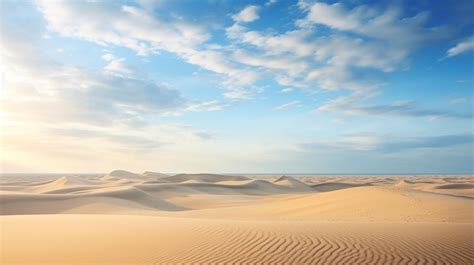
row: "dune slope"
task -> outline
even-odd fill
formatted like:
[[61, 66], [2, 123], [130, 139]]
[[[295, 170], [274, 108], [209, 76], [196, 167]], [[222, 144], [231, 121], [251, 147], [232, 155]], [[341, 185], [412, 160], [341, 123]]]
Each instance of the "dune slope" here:
[[264, 203], [253, 205], [243, 205], [232, 207], [213, 209], [205, 209], [198, 212], [187, 212], [163, 213], [167, 215], [212, 218], [221, 218], [245, 220], [306, 220], [360, 222], [461, 222], [468, 223], [474, 221], [474, 214], [472, 210], [474, 205], [472, 199], [455, 197], [417, 191], [409, 191], [385, 187], [366, 186], [321, 193], [310, 193], [295, 195], [274, 196], [266, 199]]

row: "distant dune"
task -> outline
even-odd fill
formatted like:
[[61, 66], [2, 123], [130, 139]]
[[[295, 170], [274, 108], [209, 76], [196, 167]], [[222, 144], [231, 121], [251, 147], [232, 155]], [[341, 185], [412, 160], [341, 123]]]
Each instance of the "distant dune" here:
[[249, 178], [242, 176], [229, 176], [225, 175], [209, 174], [176, 174], [178, 175], [171, 176], [164, 178], [163, 179], [170, 182], [177, 183], [193, 180], [194, 181], [208, 182], [212, 183], [224, 181], [237, 181], [248, 180]]
[[334, 182], [327, 182], [329, 183], [325, 183], [312, 185], [312, 188], [315, 190], [322, 192], [334, 191], [337, 190], [350, 188], [364, 186], [371, 186], [371, 183], [363, 184], [342, 183]]
[[161, 173], [148, 171], [146, 171], [141, 174], [144, 176], [149, 177], [160, 178], [169, 177], [169, 175]]
[[52, 177], [19, 176], [3, 178], [0, 187], [1, 232], [2, 236], [1, 264], [24, 263], [62, 264], [81, 263], [134, 263], [145, 264], [168, 263], [241, 263], [328, 264], [417, 264], [474, 264], [474, 238], [472, 234], [474, 227], [474, 181], [472, 177], [393, 176], [389, 178], [381, 176], [307, 176], [303, 177], [285, 176], [271, 176], [263, 178], [209, 174], [184, 174], [170, 175], [154, 172], [134, 173], [122, 170], [117, 170], [103, 176], [68, 175]]

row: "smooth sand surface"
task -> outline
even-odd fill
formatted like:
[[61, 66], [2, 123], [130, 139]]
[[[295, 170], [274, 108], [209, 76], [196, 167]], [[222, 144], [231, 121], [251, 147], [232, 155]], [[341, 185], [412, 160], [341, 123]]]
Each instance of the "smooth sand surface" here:
[[1, 231], [0, 264], [169, 264], [196, 263], [233, 264], [237, 263], [264, 264], [474, 264], [474, 181], [472, 176], [230, 176], [207, 174], [182, 174], [171, 176], [154, 172], [139, 174], [118, 170], [105, 175], [3, 175], [0, 182], [0, 227]]

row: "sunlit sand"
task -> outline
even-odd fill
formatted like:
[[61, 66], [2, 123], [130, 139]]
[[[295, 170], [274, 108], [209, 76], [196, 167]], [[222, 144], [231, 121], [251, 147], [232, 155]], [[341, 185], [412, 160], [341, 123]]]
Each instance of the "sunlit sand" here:
[[474, 181], [471, 176], [233, 176], [203, 174], [183, 174], [171, 176], [150, 172], [135, 174], [124, 171], [115, 171], [105, 175], [6, 175], [2, 177], [0, 202], [1, 210], [1, 264], [8, 264], [71, 264], [92, 263], [115, 264], [204, 263], [355, 264], [472, 264], [474, 260]]

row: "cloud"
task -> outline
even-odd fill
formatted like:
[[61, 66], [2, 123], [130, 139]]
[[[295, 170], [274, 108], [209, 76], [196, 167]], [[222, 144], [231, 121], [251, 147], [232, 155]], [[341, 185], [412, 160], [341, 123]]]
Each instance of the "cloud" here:
[[426, 117], [431, 119], [442, 118], [468, 119], [472, 119], [472, 113], [458, 113], [447, 110], [435, 109], [425, 109], [420, 107], [413, 101], [401, 101], [390, 104], [382, 104], [367, 106], [363, 106], [359, 105], [360, 102], [376, 96], [376, 93], [365, 93], [357, 92], [347, 96], [340, 97], [325, 103], [314, 110], [317, 112], [334, 112], [349, 115], [354, 115], [365, 116], [369, 115], [386, 116]]
[[121, 75], [132, 76], [136, 75], [138, 72], [137, 70], [125, 63], [125, 59], [123, 58], [117, 58], [113, 55], [109, 53], [102, 55], [103, 59], [109, 63], [103, 68], [108, 72]]
[[199, 132], [193, 132], [192, 135], [200, 140], [208, 140], [214, 138], [214, 135], [211, 133], [203, 131]]
[[474, 49], [474, 37], [470, 37], [470, 38], [460, 42], [453, 47], [448, 50], [445, 57], [446, 58], [452, 57], [460, 54], [463, 53], [470, 51]]
[[380, 40], [389, 40], [393, 43], [388, 44], [409, 48], [430, 40], [436, 39], [440, 37], [440, 33], [447, 33], [445, 28], [427, 28], [423, 27], [429, 17], [428, 12], [422, 12], [410, 17], [404, 17], [401, 8], [394, 6], [389, 7], [384, 10], [376, 9], [367, 5], [362, 5], [349, 9], [342, 3], [329, 4], [317, 2], [307, 8], [308, 14], [306, 18], [298, 22], [304, 26], [315, 24], [323, 25], [339, 31], [352, 32], [364, 36]]
[[298, 106], [301, 106], [300, 101], [296, 100], [292, 101], [290, 101], [290, 102], [279, 105], [273, 108], [276, 110], [283, 110]]
[[332, 122], [339, 125], [345, 124], [348, 122], [344, 119], [340, 118], [336, 118], [332, 119]]
[[268, 0], [265, 4], [265, 6], [271, 6], [278, 2], [278, 0]]
[[449, 147], [466, 144], [472, 146], [474, 139], [474, 135], [470, 134], [457, 134], [455, 135], [445, 135], [437, 136], [421, 137], [417, 137], [402, 139], [398, 141], [391, 142], [387, 142], [383, 145], [379, 147], [379, 150], [386, 152], [398, 152], [409, 149], [430, 148], [442, 148]]
[[470, 134], [459, 134], [445, 135], [414, 137], [396, 137], [385, 135], [381, 135], [370, 133], [362, 133], [356, 134], [343, 135], [337, 139], [311, 143], [306, 143], [299, 145], [301, 151], [316, 152], [322, 150], [348, 150], [362, 152], [394, 153], [417, 149], [434, 149], [447, 148], [462, 145], [468, 145], [472, 146], [474, 142], [474, 135]]
[[[34, 23], [25, 23], [24, 19], [31, 20], [31, 16], [16, 16], [12, 13], [15, 19], [7, 19], [2, 16], [2, 24], [10, 26], [2, 29], [1, 47], [2, 73], [2, 94], [0, 98], [2, 127], [0, 134], [5, 154], [10, 153], [14, 159], [19, 153], [27, 161], [36, 161], [34, 157], [50, 157], [54, 161], [60, 157], [61, 162], [79, 155], [82, 161], [104, 161], [110, 159], [116, 162], [128, 154], [135, 152], [148, 153], [184, 143], [188, 145], [212, 138], [212, 134], [204, 130], [188, 127], [165, 125], [159, 119], [170, 112], [183, 111], [188, 104], [178, 90], [169, 88], [154, 80], [146, 78], [138, 72], [130, 76], [129, 68], [113, 67], [113, 62], [125, 63], [124, 60], [109, 53], [103, 55], [102, 59], [108, 63], [105, 69], [88, 69], [59, 63], [44, 54], [41, 23], [33, 19]], [[65, 162], [71, 163], [73, 159]]]
[[113, 54], [109, 53], [107, 53], [103, 55], [102, 58], [103, 59], [106, 61], [110, 62], [111, 61], [115, 60], [116, 58]]
[[136, 51], [142, 55], [155, 51], [162, 50], [181, 52], [187, 49], [191, 49], [196, 45], [208, 39], [209, 35], [200, 28], [194, 25], [181, 22], [171, 23], [160, 20], [156, 17], [149, 15], [146, 10], [131, 6], [123, 5], [119, 2], [99, 1], [45, 1], [39, 0], [37, 3], [47, 22], [50, 30], [66, 36], [84, 39], [103, 45], [110, 44], [127, 47]]
[[428, 43], [439, 40], [448, 35], [449, 31], [445, 28], [425, 26], [429, 23], [429, 17], [427, 12], [421, 12], [413, 16], [405, 16], [402, 9], [396, 6], [391, 6], [384, 9], [378, 9], [365, 5], [360, 5], [350, 9], [343, 4], [309, 3], [299, 2], [298, 6], [305, 15], [302, 19], [294, 21], [296, 28], [281, 32], [253, 30], [236, 22], [226, 29], [226, 36], [238, 46], [233, 55], [233, 60], [245, 65], [258, 68], [263, 76], [271, 76], [279, 84], [283, 86], [303, 89], [307, 91], [314, 91], [319, 89], [332, 90], [346, 89], [351, 90], [366, 90], [380, 87], [385, 83], [381, 74], [408, 68], [407, 58], [417, 49]]
[[[26, 33], [19, 35], [13, 26], [2, 31], [1, 50], [1, 58], [4, 63], [2, 84], [5, 89], [5, 97], [1, 97], [2, 111], [7, 114], [9, 119], [21, 122], [40, 122], [57, 124], [66, 123], [110, 124], [119, 123], [141, 124], [145, 115], [158, 114], [178, 108], [184, 100], [178, 91], [160, 85], [152, 80], [133, 78], [123, 75], [112, 74], [108, 71], [87, 70], [79, 67], [64, 65], [55, 61], [44, 55], [39, 42], [41, 33], [41, 29], [35, 29], [38, 35]], [[110, 54], [106, 54], [103, 58], [111, 62], [119, 60]], [[125, 69], [114, 67], [109, 70], [124, 72]], [[31, 27], [37, 27], [34, 22]], [[19, 19], [16, 23], [23, 22]]]
[[227, 92], [224, 93], [224, 97], [235, 100], [244, 100], [253, 99], [255, 95], [263, 92], [263, 87], [256, 86], [252, 86], [246, 89], [245, 89], [238, 87], [231, 89]]
[[263, 33], [258, 31], [250, 30], [236, 23], [226, 29], [226, 33], [229, 38], [244, 43], [252, 45], [259, 48], [264, 49], [265, 53], [271, 55], [278, 55], [288, 53], [300, 57], [309, 56], [314, 52], [316, 48], [307, 38], [311, 35], [312, 31], [306, 29], [292, 30], [279, 34], [275, 34]]
[[262, 56], [255, 53], [250, 53], [243, 50], [236, 50], [233, 55], [234, 59], [239, 62], [248, 65], [258, 67], [262, 67], [266, 69], [270, 69], [279, 71], [280, 70], [287, 72], [290, 76], [294, 76], [299, 74], [304, 71], [307, 70], [308, 66], [305, 62], [297, 61], [292, 61], [286, 58], [280, 58], [272, 56]]
[[[186, 62], [218, 74], [222, 79], [222, 84], [227, 90], [223, 95], [229, 98], [251, 99], [259, 91], [251, 88], [263, 78], [272, 78], [280, 85], [312, 92], [321, 89], [332, 90], [345, 89], [354, 90], [380, 87], [384, 82], [380, 72], [390, 72], [407, 68], [407, 59], [414, 50], [445, 35], [447, 31], [442, 28], [427, 27], [429, 16], [425, 11], [412, 16], [404, 16], [401, 9], [393, 6], [385, 9], [377, 9], [364, 5], [357, 6], [351, 9], [342, 4], [308, 3], [298, 3], [305, 17], [293, 21], [294, 27], [281, 32], [248, 29], [252, 24], [244, 24], [259, 19], [259, 6], [248, 5], [237, 14], [233, 15], [234, 23], [225, 29], [228, 42], [217, 43], [209, 31], [195, 23], [187, 22], [183, 19], [166, 18], [149, 9], [118, 2], [92, 1], [88, 2], [68, 1], [50, 1], [38, 0], [38, 5], [48, 24], [49, 29], [62, 35], [94, 42], [100, 45], [114, 45], [129, 48], [142, 55], [164, 51], [173, 53]], [[110, 62], [109, 69], [117, 73], [128, 74], [129, 70], [120, 59]]]
[[[107, 124], [118, 122], [140, 124], [144, 116], [158, 114], [175, 109], [182, 104], [183, 100], [178, 92], [156, 84], [148, 80], [133, 79], [105, 73], [92, 73], [77, 68], [63, 67], [58, 69], [53, 73], [16, 73], [13, 77], [11, 72], [6, 76], [5, 86], [10, 89], [8, 98], [3, 100], [3, 109], [15, 120], [26, 120], [33, 119], [37, 121], [52, 122], [70, 122], [103, 123]], [[14, 78], [21, 78], [23, 82], [17, 82]]]
[[256, 20], [259, 19], [259, 15], [258, 13], [259, 7], [254, 5], [250, 5], [248, 6], [247, 6], [237, 14], [232, 16], [233, 20], [237, 22], [251, 22]]
[[216, 100], [214, 100], [212, 101], [204, 102], [190, 105], [185, 109], [188, 111], [196, 112], [207, 111], [220, 111], [230, 107], [230, 104], [226, 103], [223, 103]]
[[[174, 53], [187, 62], [198, 66], [202, 68], [226, 76], [225, 85], [230, 84], [243, 87], [254, 82], [258, 76], [256, 72], [243, 69], [229, 59], [223, 52], [206, 48], [205, 42], [210, 38], [209, 33], [200, 26], [177, 19], [169, 21], [156, 16], [152, 11], [135, 6], [126, 5], [119, 2], [101, 1], [50, 1], [38, 0], [37, 4], [48, 24], [48, 29], [63, 36], [77, 38], [93, 42], [103, 46], [112, 45], [126, 47], [135, 51], [140, 55], [145, 56], [151, 53], [156, 53], [163, 51]], [[110, 68], [120, 71], [126, 70], [123, 66], [123, 62], [112, 60]]]
[[82, 128], [67, 127], [65, 128], [52, 128], [48, 130], [48, 133], [56, 136], [57, 137], [63, 137], [72, 138], [76, 140], [83, 140], [96, 139], [94, 140], [116, 143], [123, 148], [149, 152], [161, 147], [167, 144], [170, 144], [157, 139], [156, 135], [153, 136], [144, 134], [139, 134], [122, 133], [111, 130], [106, 130], [92, 127], [88, 129]]
[[452, 104], [462, 104], [468, 101], [467, 100], [465, 97], [461, 97], [459, 98], [455, 98], [450, 100], [449, 103]]
[[425, 27], [428, 21], [429, 16], [427, 12], [422, 12], [410, 17], [403, 16], [401, 8], [394, 6], [381, 10], [365, 5], [357, 6], [349, 10], [343, 3], [329, 4], [317, 2], [307, 8], [308, 12], [307, 17], [297, 23], [303, 26], [322, 25], [334, 30], [333, 37], [329, 38], [324, 48], [317, 50], [318, 58], [327, 58], [331, 64], [350, 64], [362, 67], [372, 67], [386, 71], [393, 71], [398, 68], [405, 58], [416, 49], [426, 43], [446, 37], [449, 32], [444, 28]]
[[224, 93], [224, 95], [226, 98], [233, 99], [249, 99], [253, 98], [253, 93], [250, 92], [250, 91], [242, 89], [236, 89]]

